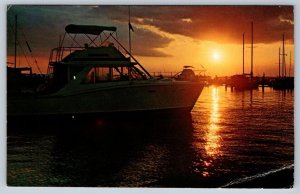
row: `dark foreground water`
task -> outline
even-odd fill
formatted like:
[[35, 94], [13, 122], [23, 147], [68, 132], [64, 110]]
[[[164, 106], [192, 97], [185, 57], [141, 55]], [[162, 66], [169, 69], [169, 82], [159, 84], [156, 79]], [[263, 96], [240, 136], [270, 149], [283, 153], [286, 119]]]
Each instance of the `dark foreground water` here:
[[260, 90], [237, 92], [225, 91], [225, 87], [217, 87], [211, 86], [204, 89], [191, 114], [185, 115], [175, 115], [168, 117], [161, 115], [144, 116], [138, 115], [126, 115], [115, 118], [71, 118], [55, 120], [51, 119], [29, 121], [23, 120], [8, 121], [7, 155], [7, 183], [11, 186], [80, 186], [115, 187], [195, 187], [199, 188], [218, 187], [261, 187], [270, 188], [291, 187], [293, 183], [294, 143], [294, 92], [275, 91], [266, 87], [264, 92]]

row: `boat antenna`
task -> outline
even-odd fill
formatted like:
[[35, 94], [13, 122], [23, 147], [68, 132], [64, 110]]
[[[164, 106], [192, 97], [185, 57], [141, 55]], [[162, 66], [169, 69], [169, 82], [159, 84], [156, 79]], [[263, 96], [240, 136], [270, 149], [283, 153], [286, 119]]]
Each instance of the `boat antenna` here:
[[15, 54], [14, 61], [14, 68], [16, 68], [17, 62], [17, 23], [18, 23], [17, 19], [17, 15], [15, 15], [15, 38], [14, 53]]
[[130, 10], [130, 6], [128, 6], [128, 25], [129, 39], [129, 49], [130, 55], [132, 53], [131, 46], [131, 29], [133, 32], [133, 28], [131, 24]]

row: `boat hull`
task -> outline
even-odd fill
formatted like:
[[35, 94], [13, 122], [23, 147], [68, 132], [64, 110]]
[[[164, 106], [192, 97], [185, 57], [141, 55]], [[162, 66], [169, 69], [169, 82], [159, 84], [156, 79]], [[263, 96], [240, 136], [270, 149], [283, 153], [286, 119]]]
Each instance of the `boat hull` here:
[[65, 93], [61, 92], [55, 95], [39, 97], [15, 98], [9, 98], [8, 101], [7, 112], [8, 116], [29, 116], [34, 115], [38, 116], [47, 115], [67, 115], [90, 114], [102, 114], [117, 113], [140, 112], [150, 111], [154, 112], [161, 111], [171, 112], [180, 110], [190, 112], [197, 100], [202, 90], [204, 85], [199, 82], [180, 81], [166, 82], [160, 81], [162, 82], [146, 82], [142, 83], [134, 82], [129, 82], [125, 84], [114, 86], [110, 86], [97, 88], [96, 86], [78, 90], [72, 93], [68, 92]]

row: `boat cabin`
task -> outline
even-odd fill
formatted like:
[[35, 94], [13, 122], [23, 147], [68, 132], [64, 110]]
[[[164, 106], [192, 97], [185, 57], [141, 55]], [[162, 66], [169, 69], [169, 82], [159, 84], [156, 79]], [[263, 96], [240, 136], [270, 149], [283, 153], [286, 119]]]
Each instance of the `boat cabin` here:
[[[64, 46], [62, 41], [58, 48], [52, 49], [50, 56], [48, 71], [52, 76], [52, 86], [54, 90], [60, 89], [70, 81], [76, 79], [82, 79], [82, 84], [93, 84], [101, 82], [122, 81], [130, 80], [147, 79], [151, 78], [151, 76], [118, 41], [111, 32], [109, 35], [105, 34], [106, 39], [102, 41], [101, 34], [107, 31], [115, 32], [117, 28], [112, 27], [77, 25], [67, 25], [65, 29], [67, 34], [84, 34], [91, 41], [88, 43], [84, 43], [80, 44], [75, 38], [77, 36], [71, 36], [71, 38], [77, 45], [76, 47], [72, 46]], [[125, 50], [125, 55], [119, 49], [115, 47], [113, 42], [107, 40], [111, 38]], [[100, 39], [100, 43], [95, 42], [97, 38]], [[95, 37], [89, 37], [91, 36], [97, 36]], [[65, 39], [65, 35], [63, 39]]]

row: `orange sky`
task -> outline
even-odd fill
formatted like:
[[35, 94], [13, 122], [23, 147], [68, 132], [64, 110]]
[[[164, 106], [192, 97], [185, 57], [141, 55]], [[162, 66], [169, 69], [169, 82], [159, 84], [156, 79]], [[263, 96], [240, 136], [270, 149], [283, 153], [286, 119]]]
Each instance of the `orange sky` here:
[[[207, 70], [205, 74], [213, 76], [230, 75], [242, 73], [242, 34], [245, 33], [245, 71], [249, 73], [250, 61], [251, 20], [254, 24], [254, 75], [277, 75], [278, 67], [278, 50], [282, 45], [282, 34], [285, 33], [286, 39], [285, 49], [287, 54], [286, 61], [288, 68], [290, 63], [290, 51], [292, 55], [292, 68], [291, 72], [293, 75], [294, 47], [294, 19], [292, 6], [281, 7], [277, 6], [131, 6], [131, 19], [134, 30], [132, 34], [132, 52], [141, 63], [151, 72], [179, 72], [184, 65], [191, 65], [198, 69], [202, 69], [201, 65]], [[48, 60], [51, 48], [56, 47], [59, 39], [59, 35], [63, 34], [65, 26], [70, 23], [83, 24], [117, 26], [119, 39], [127, 48], [128, 38], [127, 20], [128, 18], [128, 6], [15, 6], [7, 12], [8, 20], [8, 62], [13, 62], [13, 33], [14, 15], [18, 13], [20, 31], [19, 35], [20, 43], [28, 41], [33, 52], [32, 53], [43, 73], [47, 71]], [[33, 58], [28, 55], [27, 59], [35, 72], [38, 72]], [[17, 65], [28, 66], [27, 61], [22, 57], [18, 57]], [[24, 53], [30, 54], [25, 43], [22, 49], [18, 49], [20, 54]]]

